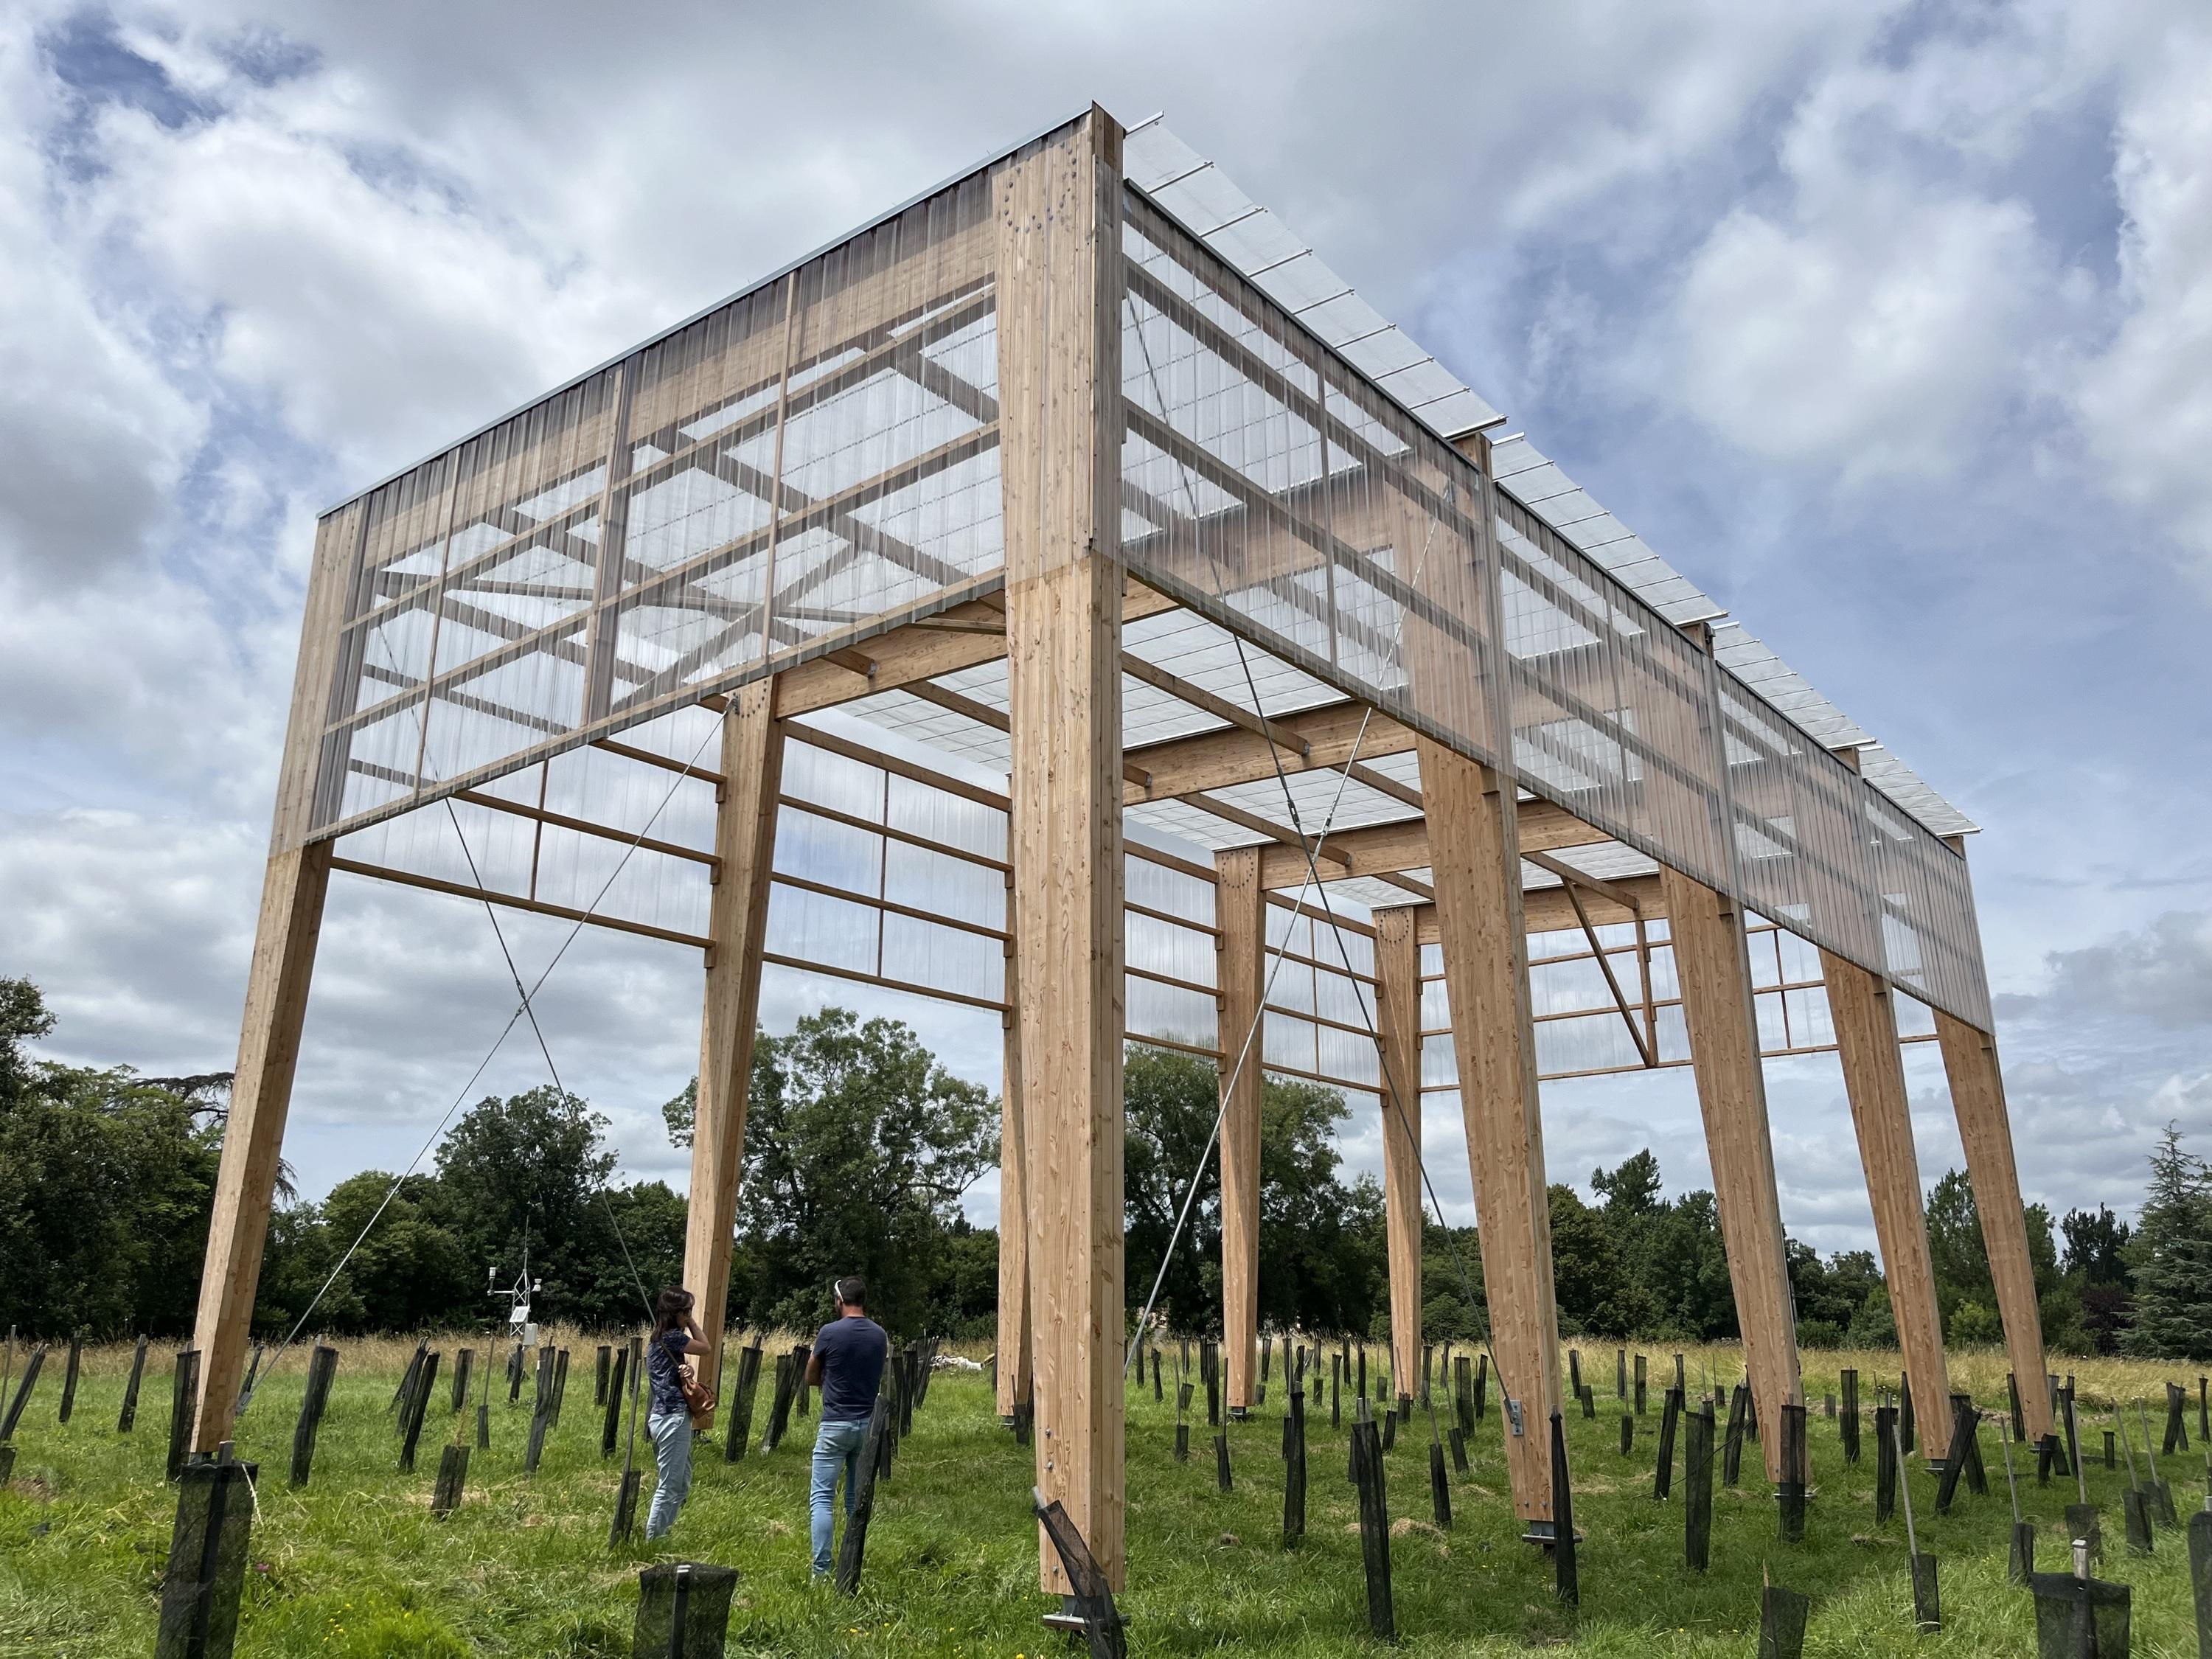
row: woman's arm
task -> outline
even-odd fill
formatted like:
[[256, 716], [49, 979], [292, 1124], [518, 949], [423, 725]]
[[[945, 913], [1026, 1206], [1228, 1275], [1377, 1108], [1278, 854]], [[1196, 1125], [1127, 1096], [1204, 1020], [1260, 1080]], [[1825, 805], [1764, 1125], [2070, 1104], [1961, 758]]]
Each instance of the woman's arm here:
[[704, 1354], [708, 1350], [696, 1319], [688, 1313], [684, 1316], [684, 1326], [690, 1334], [684, 1351], [688, 1354]]

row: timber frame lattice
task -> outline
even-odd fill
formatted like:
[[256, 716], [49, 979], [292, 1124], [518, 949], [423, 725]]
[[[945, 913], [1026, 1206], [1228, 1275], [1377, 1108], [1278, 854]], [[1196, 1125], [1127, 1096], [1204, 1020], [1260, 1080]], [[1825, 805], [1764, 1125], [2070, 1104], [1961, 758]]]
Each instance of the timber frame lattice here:
[[[1559, 1396], [1539, 1081], [1677, 1065], [1696, 1071], [1736, 1300], [1762, 1414], [1801, 1398], [1760, 1060], [1838, 1052], [1916, 1389], [1942, 1370], [1898, 1043], [1936, 1040], [1946, 1060], [2018, 1373], [2044, 1370], [1979, 940], [1956, 814], [1871, 750], [1813, 736], [1765, 666], [1740, 677], [1709, 618], [1670, 619], [1594, 525], [1607, 520], [1517, 438], [1309, 258], [1260, 237], [1261, 213], [1156, 123], [1129, 135], [1094, 107], [333, 509], [320, 520], [199, 1319], [201, 1447], [223, 1439], [234, 1404], [327, 881], [357, 874], [699, 950], [705, 963], [702, 1056], [686, 1273], [717, 1347], [763, 966], [924, 994], [998, 1017], [1006, 1032], [1000, 1404], [1035, 1396], [1039, 1483], [1121, 1583], [1120, 1062], [1125, 1039], [1234, 1063], [1255, 1019], [1259, 1071], [1320, 1082], [1418, 1129], [1423, 1095], [1456, 1095], [1468, 1131], [1500, 1386], [1535, 1426]], [[1250, 1403], [1257, 1231], [1243, 1202], [1225, 1233], [1230, 1405]], [[1389, 1171], [1393, 1310], [1419, 1320], [1419, 1183]], [[1549, 1522], [1548, 1454], [1508, 1432], [1516, 1510]], [[1256, 1168], [1256, 1114], [1231, 1103], [1224, 1187]]]

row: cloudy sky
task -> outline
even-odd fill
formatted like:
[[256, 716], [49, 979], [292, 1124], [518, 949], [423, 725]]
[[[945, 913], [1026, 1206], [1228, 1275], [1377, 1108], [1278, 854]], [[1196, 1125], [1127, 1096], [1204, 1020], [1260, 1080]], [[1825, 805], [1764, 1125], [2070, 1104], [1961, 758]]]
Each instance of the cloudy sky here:
[[[168, 1073], [231, 1065], [312, 521], [318, 509], [1087, 101], [1173, 125], [1798, 669], [1984, 826], [1972, 848], [2025, 1185], [2054, 1206], [2136, 1203], [2155, 1127], [2177, 1118], [2212, 1151], [2212, 16], [2199, 4], [1607, 4], [1364, 7], [981, 4], [780, 8], [195, 3], [82, 9], [19, 0], [0, 17], [0, 973], [33, 975], [62, 1018], [49, 1053]], [[402, 1164], [463, 1087], [512, 1006], [481, 912], [339, 878], [325, 931], [288, 1151], [311, 1194], [364, 1164]], [[653, 1109], [695, 1064], [697, 966], [666, 947], [598, 935], [578, 942], [544, 994], [562, 1072], [607, 1110], [630, 1171], [683, 1180]], [[1871, 1241], [1838, 1073], [1826, 1057], [1770, 1068], [1786, 1221], [1826, 1249]], [[1707, 1180], [1687, 1073], [1547, 1086], [1552, 1172], [1571, 1181], [1651, 1142], [1674, 1188]], [[1959, 1161], [1939, 1067], [1909, 1050], [1924, 1176]], [[961, 1069], [995, 1083], [995, 1023], [927, 1010], [930, 1034]], [[1449, 1124], [1429, 1137], [1447, 1206], [1465, 1206], [1462, 1144]], [[536, 1054], [511, 1043], [476, 1086], [506, 1090], [543, 1080]], [[774, 978], [766, 1017], [784, 1027], [823, 988]], [[519, 957], [542, 963], [559, 935], [510, 925]]]

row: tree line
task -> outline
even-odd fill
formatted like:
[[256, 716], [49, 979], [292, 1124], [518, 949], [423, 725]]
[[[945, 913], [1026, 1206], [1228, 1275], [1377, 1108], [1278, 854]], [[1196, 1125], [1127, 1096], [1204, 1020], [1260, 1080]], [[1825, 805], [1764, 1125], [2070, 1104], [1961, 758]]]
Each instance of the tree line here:
[[[364, 1170], [310, 1202], [280, 1187], [254, 1317], [258, 1332], [366, 1333], [481, 1326], [505, 1313], [493, 1295], [529, 1265], [539, 1317], [606, 1329], [635, 1322], [646, 1295], [680, 1277], [687, 1205], [662, 1181], [618, 1182], [604, 1115], [580, 1097], [549, 1086], [477, 1103], [441, 1139], [432, 1168], [404, 1176]], [[896, 1331], [988, 1338], [996, 1328], [998, 1233], [966, 1219], [961, 1200], [997, 1164], [1000, 1102], [982, 1087], [952, 1076], [905, 1024], [830, 1007], [756, 1042], [727, 1308], [732, 1322], [803, 1327], [825, 1316], [831, 1280], [855, 1270], [869, 1278], [879, 1316]], [[127, 1067], [71, 1068], [31, 1054], [54, 1023], [29, 981], [0, 979], [0, 1322], [40, 1333], [189, 1333], [225, 1121], [221, 1078], [146, 1079]], [[2212, 1170], [2170, 1127], [2153, 1158], [2144, 1206], [2132, 1227], [2111, 1209], [2025, 1215], [2046, 1342], [2054, 1351], [2212, 1358]], [[1658, 1160], [1647, 1150], [1590, 1175], [1588, 1196], [1561, 1182], [1548, 1189], [1556, 1293], [1563, 1333], [1652, 1340], [1729, 1340], [1739, 1334], [1715, 1200], [1709, 1190], [1665, 1197]], [[1371, 1176], [1346, 1177], [1337, 1134], [1351, 1109], [1335, 1090], [1270, 1077], [1261, 1089], [1260, 1290], [1262, 1326], [1388, 1334], [1387, 1255], [1382, 1192]], [[1218, 1329], [1221, 1297], [1219, 1158], [1202, 1158], [1218, 1111], [1218, 1073], [1203, 1057], [1132, 1044], [1125, 1083], [1125, 1281], [1132, 1315], [1151, 1298], [1175, 1329]], [[1786, 1245], [1801, 1342], [1893, 1347], [1896, 1327], [1875, 1256], [1863, 1249], [1820, 1254], [1793, 1238]], [[1946, 1339], [1962, 1346], [2000, 1340], [1995, 1297], [1970, 1185], [1951, 1170], [1927, 1194], [1928, 1230]], [[1424, 1227], [1424, 1326], [1430, 1338], [1474, 1339], [1485, 1321], [1480, 1237], [1429, 1219]], [[672, 1143], [690, 1144], [696, 1081], [662, 1108]]]

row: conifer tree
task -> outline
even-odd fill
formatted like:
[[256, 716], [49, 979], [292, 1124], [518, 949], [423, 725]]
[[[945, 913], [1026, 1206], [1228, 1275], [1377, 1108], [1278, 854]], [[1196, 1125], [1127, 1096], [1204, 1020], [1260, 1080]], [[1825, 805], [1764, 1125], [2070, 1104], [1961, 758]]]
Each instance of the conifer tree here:
[[2185, 1150], [2178, 1124], [2169, 1123], [2151, 1158], [2152, 1178], [2130, 1248], [2136, 1258], [2134, 1323], [2120, 1340], [2124, 1353], [2148, 1358], [2212, 1358], [2212, 1165]]

